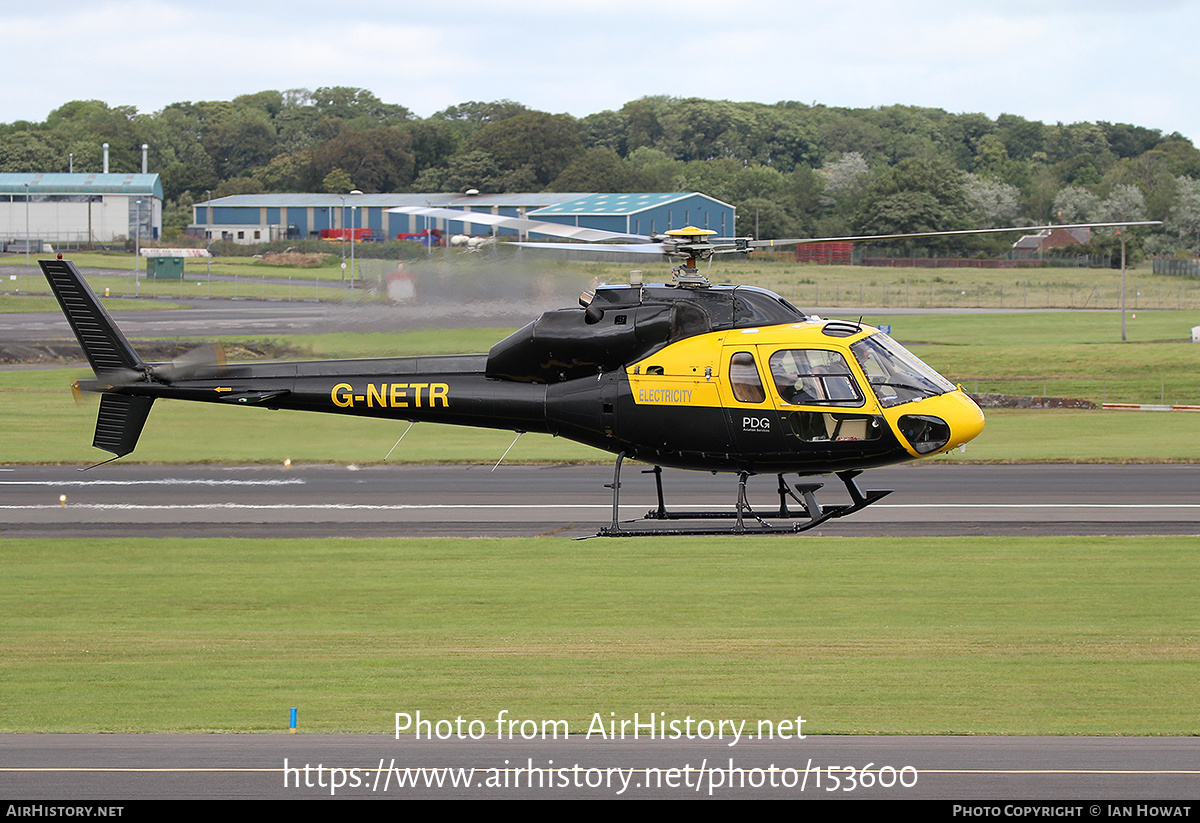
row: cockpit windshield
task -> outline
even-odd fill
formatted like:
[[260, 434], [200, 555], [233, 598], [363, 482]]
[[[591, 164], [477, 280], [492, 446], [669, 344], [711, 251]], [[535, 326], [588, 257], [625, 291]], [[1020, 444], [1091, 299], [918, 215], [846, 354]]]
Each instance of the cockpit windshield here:
[[866, 375], [881, 405], [885, 408], [942, 394], [954, 390], [955, 386], [885, 334], [878, 333], [850, 345], [851, 349]]

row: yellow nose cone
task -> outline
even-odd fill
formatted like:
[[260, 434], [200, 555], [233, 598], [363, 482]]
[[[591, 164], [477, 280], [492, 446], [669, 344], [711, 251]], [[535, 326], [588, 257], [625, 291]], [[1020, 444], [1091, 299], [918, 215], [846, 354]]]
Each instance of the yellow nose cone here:
[[985, 426], [985, 419], [981, 409], [963, 390], [958, 390], [945, 396], [953, 402], [945, 418], [951, 429], [951, 437], [946, 449], [953, 448], [964, 444], [972, 440], [982, 433]]
[[907, 440], [910, 453], [917, 458], [943, 453], [966, 443], [978, 436], [984, 428], [984, 416], [978, 405], [960, 389], [893, 408], [901, 413], [898, 419], [898, 431]]

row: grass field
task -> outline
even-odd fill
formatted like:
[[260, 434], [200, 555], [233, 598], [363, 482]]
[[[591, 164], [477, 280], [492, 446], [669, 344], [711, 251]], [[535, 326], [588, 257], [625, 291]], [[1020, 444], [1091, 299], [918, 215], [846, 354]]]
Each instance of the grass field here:
[[290, 706], [299, 706], [303, 732], [388, 732], [394, 712], [420, 710], [425, 717], [493, 719], [501, 708], [517, 719], [564, 720], [581, 733], [594, 712], [780, 720], [803, 715], [808, 733], [882, 733], [1191, 735], [1200, 733], [1193, 706], [1200, 669], [1200, 560], [1192, 538], [914, 539], [804, 538], [628, 540], [5, 540], [4, 632], [0, 634], [0, 732], [175, 731], [281, 731]]

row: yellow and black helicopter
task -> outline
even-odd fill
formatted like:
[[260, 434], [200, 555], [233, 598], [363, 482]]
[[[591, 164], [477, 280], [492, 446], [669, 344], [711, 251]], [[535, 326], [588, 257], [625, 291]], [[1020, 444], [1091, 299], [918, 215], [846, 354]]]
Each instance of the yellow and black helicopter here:
[[[865, 324], [810, 316], [768, 289], [712, 284], [697, 271], [697, 261], [758, 248], [841, 239], [870, 240], [980, 233], [971, 231], [862, 237], [716, 241], [709, 230], [687, 227], [640, 240], [631, 249], [680, 259], [671, 284], [641, 283], [601, 286], [582, 295], [579, 307], [550, 311], [493, 346], [488, 354], [225, 365], [202, 355], [170, 363], [144, 363], [72, 263], [61, 258], [39, 262], [96, 376], [76, 383], [76, 389], [102, 395], [93, 445], [119, 458], [133, 451], [155, 398], [163, 398], [441, 423], [560, 435], [615, 454], [612, 521], [599, 535], [758, 533], [799, 532], [864, 509], [891, 491], [862, 491], [855, 481], [863, 470], [940, 454], [973, 440], [985, 427], [982, 411], [966, 394], [881, 331]], [[662, 467], [736, 473], [738, 480], [736, 506], [727, 512], [678, 512], [665, 507]], [[644, 521], [700, 521], [693, 525], [627, 527], [619, 522], [620, 471], [626, 457], [652, 465], [659, 501]], [[779, 506], [770, 513], [756, 514], [747, 500], [746, 481], [753, 474], [777, 474]], [[851, 503], [823, 505], [816, 498], [821, 482], [786, 483], [791, 472], [803, 479], [834, 473], [845, 486]], [[485, 214], [453, 212], [455, 218], [477, 223]], [[563, 227], [522, 227], [552, 235]], [[709, 526], [717, 518], [733, 519], [732, 527]], [[981, 232], [1038, 230], [1029, 227]]]

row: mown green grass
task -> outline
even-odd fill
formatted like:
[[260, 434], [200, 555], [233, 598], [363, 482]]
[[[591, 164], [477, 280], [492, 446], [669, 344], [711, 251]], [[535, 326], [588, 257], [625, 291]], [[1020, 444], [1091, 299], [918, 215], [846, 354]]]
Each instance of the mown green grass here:
[[421, 710], [423, 717], [492, 719], [504, 708], [515, 718], [565, 720], [582, 733], [594, 713], [779, 720], [803, 715], [809, 733], [1196, 734], [1195, 685], [1200, 674], [1200, 560], [1192, 538], [1085, 538], [866, 539], [804, 538], [567, 540], [5, 540], [5, 584], [0, 590], [6, 630], [0, 634], [0, 732], [279, 731], [297, 706], [304, 732], [388, 732], [395, 712]]
[[[86, 276], [87, 281], [97, 294], [107, 299], [128, 298], [137, 308], [154, 309], [169, 307], [158, 301], [164, 299], [188, 301], [212, 298], [237, 298], [279, 301], [336, 301], [373, 299], [367, 291], [347, 291], [336, 276], [323, 279], [339, 281], [322, 286], [313, 284], [315, 277], [306, 275], [304, 270], [296, 270], [293, 282], [288, 282], [288, 273], [265, 277], [261, 271], [245, 272], [237, 281], [204, 279], [203, 273], [180, 280], [159, 280], [147, 278], [144, 273], [137, 280], [128, 274]], [[22, 295], [22, 301], [13, 305], [32, 305], [23, 302], [30, 295], [43, 296], [52, 301], [45, 304], [45, 311], [57, 310], [44, 277], [39, 272], [18, 276], [16, 281], [0, 281], [0, 288], [14, 295]], [[16, 311], [35, 311], [40, 309], [22, 308]]]
[[[311, 279], [341, 280], [340, 259], [329, 261], [327, 265], [318, 267], [276, 266], [262, 263], [257, 257], [214, 257], [210, 258], [185, 258], [185, 276], [195, 276], [209, 273], [223, 275], [250, 274], [254, 276], [285, 277], [289, 275]], [[81, 251], [77, 252], [64, 252], [64, 256], [81, 268], [106, 269], [131, 272], [135, 270], [135, 256], [131, 253]], [[3, 258], [4, 265], [25, 266], [24, 254]], [[147, 257], [138, 257], [136, 264], [137, 270], [142, 271], [144, 277], [147, 270]], [[33, 277], [42, 277], [37, 270], [38, 255], [34, 255], [30, 262]], [[331, 253], [329, 249], [322, 249], [336, 257], [340, 252], [335, 245]]]

